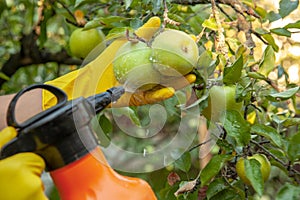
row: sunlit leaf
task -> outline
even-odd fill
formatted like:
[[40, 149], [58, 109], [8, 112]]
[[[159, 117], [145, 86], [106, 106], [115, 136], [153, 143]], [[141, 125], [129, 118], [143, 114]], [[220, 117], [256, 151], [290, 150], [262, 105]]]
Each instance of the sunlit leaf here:
[[257, 72], [248, 72], [247, 75], [251, 78], [263, 80], [268, 80], [266, 79], [268, 78], [263, 75]]
[[263, 56], [263, 57], [260, 64], [259, 63], [259, 68], [258, 72], [263, 75], [266, 76], [275, 68], [275, 54], [273, 48], [270, 46], [268, 46], [265, 50]]
[[263, 39], [265, 39], [268, 43], [268, 44], [272, 46], [273, 50], [276, 52], [278, 52], [279, 48], [278, 45], [277, 45], [275, 40], [273, 36], [272, 35], [267, 33], [268, 34], [262, 34]]
[[202, 24], [203, 27], [216, 31], [218, 30], [218, 28], [215, 18], [211, 17], [210, 18], [205, 20]]
[[256, 13], [260, 15], [258, 16], [261, 16], [261, 18], [265, 18], [267, 15], [268, 14], [265, 8], [259, 6], [255, 6], [255, 8], [254, 8]]

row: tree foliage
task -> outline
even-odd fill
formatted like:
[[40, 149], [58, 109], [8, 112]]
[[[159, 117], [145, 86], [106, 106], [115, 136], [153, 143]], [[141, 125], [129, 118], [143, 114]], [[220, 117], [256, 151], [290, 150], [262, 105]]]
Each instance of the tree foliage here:
[[[300, 22], [293, 18], [286, 24], [276, 23], [292, 16], [299, 8], [299, 0], [279, 0], [277, 9], [268, 7], [268, 1], [236, 0], [126, 0], [122, 1], [94, 0], [8, 0], [0, 2], [1, 45], [0, 50], [0, 75], [1, 93], [9, 93], [17, 91], [26, 85], [49, 80], [75, 69], [81, 65], [82, 61], [75, 58], [69, 52], [68, 41], [72, 31], [79, 27], [87, 29], [100, 28], [105, 34], [108, 41], [125, 35], [127, 30], [136, 30], [152, 16], [160, 16], [165, 27], [180, 30], [195, 36], [200, 52], [198, 63], [193, 72], [197, 75], [197, 81], [193, 86], [177, 92], [175, 97], [161, 103], [166, 113], [167, 119], [164, 127], [152, 141], [142, 141], [134, 137], [128, 137], [111, 116], [113, 115], [129, 124], [139, 127], [146, 127], [151, 121], [150, 110], [152, 106], [132, 107], [106, 111], [98, 117], [103, 131], [100, 136], [107, 146], [112, 142], [129, 151], [144, 152], [145, 155], [158, 149], [157, 142], [164, 144], [175, 137], [182, 114], [185, 110], [197, 108], [200, 113], [207, 107], [211, 87], [215, 85], [234, 85], [236, 89], [235, 101], [244, 103], [242, 112], [227, 110], [224, 121], [203, 120], [210, 135], [203, 140], [200, 129], [195, 134], [196, 138], [185, 138], [193, 141], [187, 149], [173, 149], [174, 162], [168, 162], [160, 169], [152, 170], [153, 166], [147, 165], [144, 173], [139, 174], [125, 173], [130, 175], [143, 177], [150, 183], [159, 199], [248, 199], [263, 195], [277, 199], [298, 199], [300, 195], [300, 136], [299, 89], [298, 82], [292, 82], [289, 76], [288, 69], [292, 64], [297, 63], [297, 56], [286, 56], [286, 46], [290, 47], [296, 42], [291, 38], [300, 30]], [[272, 172], [268, 181], [264, 183], [259, 179], [250, 178], [255, 187], [244, 185], [236, 173], [235, 164], [239, 158], [249, 156], [255, 153], [265, 154], [272, 163]], [[259, 173], [259, 163], [249, 162], [247, 172], [262, 177]], [[200, 155], [206, 145], [210, 147], [206, 154], [212, 156], [206, 163]], [[190, 102], [188, 97], [191, 93], [195, 94], [196, 100]], [[140, 128], [137, 134], [145, 134], [145, 129]]]

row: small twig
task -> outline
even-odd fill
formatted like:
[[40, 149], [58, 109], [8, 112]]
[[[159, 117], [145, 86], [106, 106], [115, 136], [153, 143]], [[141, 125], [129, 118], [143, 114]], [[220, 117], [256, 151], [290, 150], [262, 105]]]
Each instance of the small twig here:
[[146, 46], [149, 46], [149, 42], [147, 42], [144, 38], [140, 37], [135, 33], [133, 33], [133, 37], [130, 36], [130, 33], [128, 29], [126, 29], [126, 34], [125, 32], [126, 38], [127, 40], [133, 43], [143, 42], [144, 43], [148, 45]]
[[253, 140], [250, 140], [250, 142], [254, 144], [262, 150], [269, 156], [270, 156], [275, 160], [284, 166], [286, 166], [286, 163], [278, 158], [273, 154], [269, 152], [266, 148], [257, 142]]
[[278, 86], [278, 85], [275, 84], [274, 81], [270, 80], [272, 79], [267, 78], [263, 80], [265, 81], [278, 92], [280, 92], [280, 90]]
[[263, 39], [261, 35], [260, 35], [256, 32], [252, 30], [251, 29], [251, 33], [255, 35], [257, 38], [258, 36], [258, 40], [259, 39], [266, 45], [268, 45], [268, 43]]
[[83, 27], [85, 25], [79, 24], [78, 25], [77, 20], [75, 16], [65, 4], [60, 0], [56, 0], [56, 2], [60, 4], [68, 13], [72, 18], [74, 21], [72, 21], [68, 19], [65, 20], [75, 26], [79, 27]]
[[169, 9], [168, 11], [166, 0], [163, 0], [164, 8], [163, 19], [164, 17], [163, 21], [163, 25], [165, 28], [166, 24], [167, 24], [176, 25], [174, 26], [179, 26], [180, 24], [180, 23], [169, 18], [168, 15]]
[[203, 27], [203, 28], [200, 33], [196, 36], [196, 43], [198, 43], [200, 41], [204, 34], [206, 29], [206, 27]]
[[224, 29], [221, 23], [221, 21], [219, 17], [219, 12], [217, 11], [217, 7], [215, 1], [216, 0], [211, 0], [212, 10], [212, 16], [215, 20], [217, 25], [217, 35], [215, 43], [216, 49], [216, 51], [220, 53], [225, 56], [227, 62], [229, 62], [228, 51], [229, 51], [226, 45], [224, 33]]
[[190, 152], [197, 148], [210, 142], [211, 140], [212, 142], [212, 138], [211, 138], [207, 140], [192, 147], [188, 150]]
[[234, 21], [234, 19], [221, 7], [219, 3], [216, 3], [217, 8], [231, 21]]

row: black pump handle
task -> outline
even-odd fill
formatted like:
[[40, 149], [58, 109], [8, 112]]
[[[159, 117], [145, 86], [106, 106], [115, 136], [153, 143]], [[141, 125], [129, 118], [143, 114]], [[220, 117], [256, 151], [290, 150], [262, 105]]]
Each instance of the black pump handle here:
[[[7, 124], [8, 126], [12, 126], [18, 129], [22, 129], [28, 126], [46, 116], [50, 113], [59, 108], [63, 106], [67, 103], [67, 97], [66, 93], [62, 90], [56, 87], [50, 85], [44, 84], [35, 84], [25, 88], [17, 93], [13, 98], [10, 103], [8, 107], [7, 114]], [[57, 99], [57, 104], [54, 106], [42, 112], [34, 117], [31, 118], [20, 124], [16, 121], [15, 113], [15, 109], [18, 99], [25, 93], [34, 89], [44, 89], [52, 93]]]

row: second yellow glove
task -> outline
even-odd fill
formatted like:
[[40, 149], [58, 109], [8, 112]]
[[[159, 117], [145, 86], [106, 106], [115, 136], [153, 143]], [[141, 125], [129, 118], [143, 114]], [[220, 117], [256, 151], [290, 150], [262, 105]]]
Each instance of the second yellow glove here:
[[[40, 177], [43, 170], [44, 170], [45, 166], [44, 160], [39, 156], [33, 153], [20, 153], [13, 156], [4, 159], [0, 161], [0, 198], [4, 200], [26, 200], [30, 199], [35, 200], [46, 200], [47, 198], [44, 193], [43, 189], [43, 185], [42, 181]], [[0, 149], [6, 143], [15, 137], [17, 133], [15, 129], [11, 127], [8, 127], [0, 131]]]

